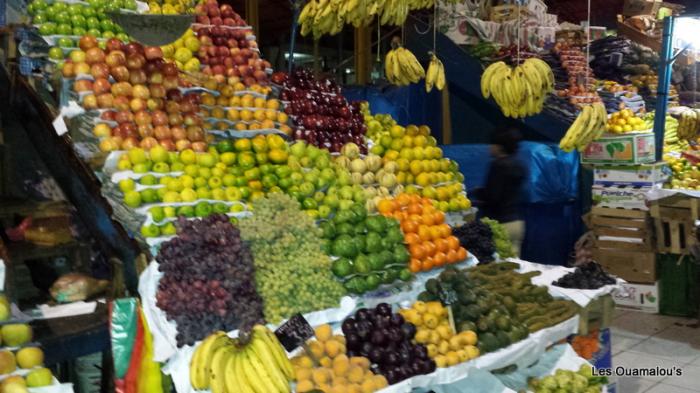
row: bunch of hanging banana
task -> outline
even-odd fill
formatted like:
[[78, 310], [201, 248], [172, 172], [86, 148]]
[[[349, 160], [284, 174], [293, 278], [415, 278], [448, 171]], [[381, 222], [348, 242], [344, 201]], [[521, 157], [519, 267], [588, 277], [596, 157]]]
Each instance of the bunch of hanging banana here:
[[431, 60], [429, 64], [428, 69], [426, 73], [425, 81], [426, 91], [430, 92], [434, 86], [439, 90], [443, 89], [445, 85], [445, 73], [443, 65], [441, 61], [437, 57], [434, 53], [431, 53]]
[[678, 138], [688, 140], [693, 139], [697, 136], [698, 128], [700, 128], [700, 120], [698, 114], [698, 110], [690, 109], [683, 112], [680, 117], [678, 126], [677, 133]]
[[411, 83], [416, 83], [425, 77], [425, 71], [412, 52], [406, 49], [401, 46], [397, 46], [396, 48], [389, 51], [386, 56], [385, 63], [385, 72], [387, 80], [391, 83], [398, 86], [405, 86]]
[[514, 68], [501, 61], [491, 64], [483, 73], [481, 79], [481, 91], [485, 98], [493, 97], [506, 117], [520, 118], [533, 115], [541, 112], [548, 93], [552, 92], [554, 88], [554, 76], [551, 69], [547, 63], [537, 58], [530, 58]]
[[604, 131], [607, 120], [607, 112], [604, 104], [597, 102], [590, 105], [586, 105], [579, 114], [568, 130], [560, 142], [559, 147], [566, 152], [570, 152], [575, 149], [582, 150], [591, 142], [601, 136]]
[[[303, 8], [299, 15], [298, 22], [301, 26], [301, 33], [304, 37], [310, 33], [317, 39], [326, 34], [334, 35], [341, 31], [345, 23], [358, 27], [368, 26], [378, 17], [381, 25], [394, 25], [399, 26], [404, 24], [409, 12], [415, 10], [433, 7], [435, 0], [310, 0]], [[452, 3], [457, 0], [448, 0]]]
[[239, 393], [254, 393], [258, 392], [273, 393], [291, 393], [290, 381], [294, 378], [292, 364], [287, 357], [286, 353], [274, 334], [266, 326], [258, 325], [253, 328], [251, 340], [248, 344], [242, 345], [236, 340], [229, 338], [223, 331], [216, 332], [206, 338], [195, 350], [190, 365], [190, 379], [192, 387], [197, 390], [210, 389], [212, 393], [234, 392]]

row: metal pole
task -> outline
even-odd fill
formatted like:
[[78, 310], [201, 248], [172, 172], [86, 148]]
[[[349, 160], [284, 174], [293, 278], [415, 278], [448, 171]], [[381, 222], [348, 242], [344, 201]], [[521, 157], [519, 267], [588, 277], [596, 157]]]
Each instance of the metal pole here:
[[301, 9], [301, 1], [292, 1], [293, 16], [291, 32], [291, 37], [289, 49], [288, 66], [288, 73], [291, 74], [294, 64], [294, 52], [295, 48], [296, 38], [298, 27], [298, 20]]
[[670, 16], [664, 19], [662, 45], [658, 72], [659, 80], [657, 91], [657, 99], [655, 111], [654, 127], [656, 155], [656, 161], [662, 160], [663, 156], [663, 151], [665, 124], [669, 94], [673, 63], [672, 56], [673, 48], [672, 41], [674, 26], [674, 18]]

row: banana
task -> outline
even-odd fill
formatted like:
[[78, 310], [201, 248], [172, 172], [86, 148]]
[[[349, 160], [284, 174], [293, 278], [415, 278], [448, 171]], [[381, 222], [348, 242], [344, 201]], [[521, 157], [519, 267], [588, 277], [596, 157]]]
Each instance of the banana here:
[[[258, 337], [253, 337], [253, 339], [249, 345], [251, 348], [251, 357], [253, 364], [261, 368], [269, 377], [272, 382], [278, 389], [278, 391], [287, 393], [291, 391], [290, 389], [289, 382], [286, 377], [286, 376], [279, 367], [277, 367], [275, 358], [265, 343]], [[260, 374], [260, 369], [258, 371]]]
[[286, 377], [290, 381], [294, 379], [294, 371], [291, 363], [284, 349], [278, 339], [273, 332], [263, 325], [256, 325], [253, 329], [254, 333], [259, 335], [260, 339], [264, 341], [271, 350], [275, 359], [277, 365], [282, 371]]
[[438, 70], [437, 79], [435, 83], [435, 87], [439, 90], [442, 91], [446, 84], [446, 77], [444, 67], [442, 62], [438, 59], [438, 65], [439, 69]]
[[590, 113], [590, 109], [587, 105], [577, 117], [567, 131], [565, 135], [560, 142], [560, 148], [567, 152], [571, 152], [575, 147], [575, 143], [584, 126], [587, 126], [588, 122], [588, 117]]
[[437, 78], [438, 69], [437, 58], [434, 54], [431, 54], [431, 60], [429, 64], [428, 70], [426, 71], [426, 75], [425, 82], [426, 92], [430, 92], [432, 89]]
[[210, 370], [210, 388], [212, 393], [227, 393], [226, 380], [226, 367], [229, 360], [235, 350], [235, 348], [232, 342], [228, 344], [217, 348], [213, 355]]
[[230, 338], [222, 331], [217, 331], [207, 337], [199, 346], [195, 351], [193, 358], [190, 364], [190, 374], [192, 386], [196, 389], [206, 389], [209, 385], [210, 367], [213, 354], [218, 348], [230, 342]]
[[402, 86], [417, 82], [421, 79], [425, 77], [425, 71], [412, 53], [401, 46], [397, 46], [396, 49], [393, 49], [388, 52], [385, 61], [385, 73], [389, 82], [396, 85]]
[[263, 366], [261, 370], [257, 360], [251, 352], [250, 348], [246, 348], [243, 353], [242, 366], [245, 377], [252, 389], [257, 393], [271, 393], [280, 392], [265, 371]]

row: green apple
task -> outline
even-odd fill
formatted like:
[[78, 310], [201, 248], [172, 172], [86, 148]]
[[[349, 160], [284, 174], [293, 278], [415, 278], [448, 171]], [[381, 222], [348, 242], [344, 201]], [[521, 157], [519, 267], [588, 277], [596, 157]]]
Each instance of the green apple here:
[[291, 154], [296, 157], [299, 158], [304, 157], [306, 154], [307, 149], [307, 145], [305, 141], [301, 140], [297, 140], [290, 148]]
[[225, 174], [222, 178], [222, 182], [224, 186], [229, 187], [234, 186], [236, 181], [236, 177], [234, 175], [230, 174]]
[[221, 202], [216, 202], [218, 203], [214, 203], [212, 209], [214, 213], [224, 214], [228, 212], [229, 208], [226, 204]]
[[292, 172], [291, 168], [285, 165], [280, 165], [275, 167], [275, 173], [278, 178], [282, 179], [286, 178], [290, 176]]
[[168, 192], [166, 187], [156, 188], [156, 192], [159, 201], [163, 201], [166, 193]]
[[142, 226], [141, 230], [141, 234], [145, 237], [158, 237], [160, 234], [160, 230], [158, 226], [154, 224], [149, 224], [151, 225], [146, 225]]
[[339, 209], [342, 210], [347, 210], [351, 208], [354, 204], [355, 202], [351, 200], [341, 200], [339, 203]]
[[183, 202], [193, 202], [197, 200], [198, 198], [197, 192], [194, 189], [190, 188], [185, 188], [180, 192], [180, 196]]
[[58, 60], [63, 60], [64, 58], [63, 50], [59, 47], [51, 47], [48, 52], [48, 56], [50, 59], [60, 61]]
[[181, 198], [179, 192], [173, 191], [167, 191], [163, 197], [163, 202], [168, 203], [179, 203], [181, 202]]
[[243, 205], [239, 203], [235, 203], [230, 206], [229, 211], [231, 213], [236, 213], [243, 212], [245, 209], [244, 205]]
[[167, 161], [169, 157], [168, 151], [162, 146], [158, 145], [153, 147], [149, 150], [149, 155], [152, 161], [157, 163], [158, 162], [167, 162]]
[[347, 185], [340, 187], [339, 194], [340, 198], [344, 200], [350, 200], [353, 198], [354, 192], [352, 187]]
[[194, 179], [194, 178], [188, 175], [184, 175], [179, 178], [182, 184], [183, 188], [195, 188]]
[[332, 211], [332, 210], [329, 206], [325, 205], [322, 205], [318, 207], [318, 214], [320, 218], [328, 218], [330, 215]]
[[167, 187], [169, 191], [173, 191], [178, 192], [182, 191], [183, 187], [182, 181], [178, 178], [176, 179], [172, 179], [169, 183], [168, 181]]
[[176, 212], [176, 208], [172, 206], [164, 206], [163, 209], [164, 217], [169, 218], [173, 218], [177, 216]]
[[337, 209], [339, 207], [340, 201], [337, 195], [333, 194], [329, 194], [324, 197], [323, 204], [324, 205], [328, 206], [333, 209]]
[[176, 172], [180, 172], [184, 171], [185, 166], [186, 165], [181, 162], [175, 162], [171, 164], [171, 171]]
[[149, 212], [152, 218], [155, 222], [159, 222], [163, 221], [165, 217], [164, 208], [160, 206], [154, 206], [150, 208], [149, 208], [148, 212]]
[[242, 198], [242, 194], [240, 190], [236, 187], [226, 187], [225, 190], [226, 200], [231, 201], [240, 201]]
[[179, 216], [183, 216], [189, 218], [194, 217], [194, 207], [192, 206], [180, 206], [177, 211], [177, 215]]
[[197, 204], [196, 204], [194, 209], [196, 217], [206, 217], [210, 215], [212, 211], [212, 207], [209, 203], [205, 202], [201, 202]]
[[325, 196], [326, 195], [322, 192], [318, 191], [314, 193], [313, 198], [316, 202], [320, 203], [324, 200]]
[[163, 185], [167, 186], [173, 179], [173, 177], [171, 176], [163, 176], [158, 179], [158, 183], [161, 185]]
[[51, 22], [47, 22], [42, 24], [41, 24], [39, 28], [39, 33], [44, 36], [48, 36], [56, 34], [56, 31], [57, 27], [55, 23]]
[[236, 154], [233, 152], [223, 152], [220, 157], [220, 161], [227, 166], [231, 166], [235, 164], [236, 162]]
[[198, 199], [211, 199], [211, 192], [208, 188], [204, 187], [200, 187], [196, 189], [196, 194], [197, 192]]
[[158, 162], [154, 164], [153, 168], [152, 168], [154, 172], [159, 173], [166, 173], [170, 172], [170, 167], [167, 163], [163, 162]]
[[133, 190], [126, 192], [124, 196], [124, 201], [126, 205], [133, 208], [138, 207], [141, 205], [141, 196], [139, 192], [134, 190]]
[[168, 222], [160, 227], [160, 231], [163, 236], [173, 236], [177, 234], [177, 230], [173, 222]]
[[195, 164], [187, 164], [184, 169], [184, 173], [192, 177], [197, 177], [199, 173], [199, 167]]
[[312, 183], [308, 182], [304, 182], [299, 186], [299, 190], [302, 195], [306, 196], [310, 196], [314, 193], [315, 189], [315, 187]]
[[194, 184], [195, 188], [206, 188], [208, 184], [207, 179], [203, 177], [197, 176], [199, 177], [194, 178]]
[[140, 192], [142, 202], [145, 203], [154, 203], [158, 201], [159, 200], [159, 196], [157, 190], [157, 189], [152, 188], [148, 188], [143, 190]]
[[195, 164], [197, 161], [197, 156], [195, 152], [191, 149], [185, 149], [179, 153], [180, 157], [179, 156], [180, 161], [187, 165], [191, 164]]
[[226, 197], [224, 189], [220, 188], [216, 188], [211, 191], [212, 196], [211, 199], [218, 200], [222, 200], [220, 201], [226, 200]]
[[212, 177], [208, 179], [208, 186], [212, 189], [220, 188], [222, 186], [222, 182], [221, 178], [216, 176], [212, 176]]
[[56, 30], [56, 33], [60, 35], [72, 35], [73, 33], [73, 29], [70, 23], [65, 23], [63, 24], [59, 24]]
[[120, 180], [118, 184], [119, 189], [124, 193], [135, 190], [136, 186], [134, 180], [130, 178]]
[[208, 168], [214, 167], [215, 163], [216, 165], [216, 160], [214, 156], [210, 153], [202, 153], [198, 155], [197, 156], [197, 164], [198, 164], [203, 167]]
[[135, 164], [132, 169], [134, 173], [147, 173], [149, 170], [149, 168], [147, 164], [145, 163], [138, 163], [140, 164]]

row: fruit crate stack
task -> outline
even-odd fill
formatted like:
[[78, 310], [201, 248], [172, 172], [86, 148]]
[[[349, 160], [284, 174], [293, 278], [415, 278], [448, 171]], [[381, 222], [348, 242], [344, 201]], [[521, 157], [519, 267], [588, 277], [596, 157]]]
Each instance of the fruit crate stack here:
[[593, 165], [594, 180], [593, 191], [594, 206], [591, 213], [591, 228], [595, 234], [596, 244], [593, 257], [609, 272], [629, 282], [644, 285], [655, 285], [657, 279], [656, 264], [656, 244], [654, 238], [654, 229], [646, 200], [646, 193], [654, 187], [660, 186], [668, 177], [668, 168], [664, 163], [638, 164], [617, 164], [613, 162]]

